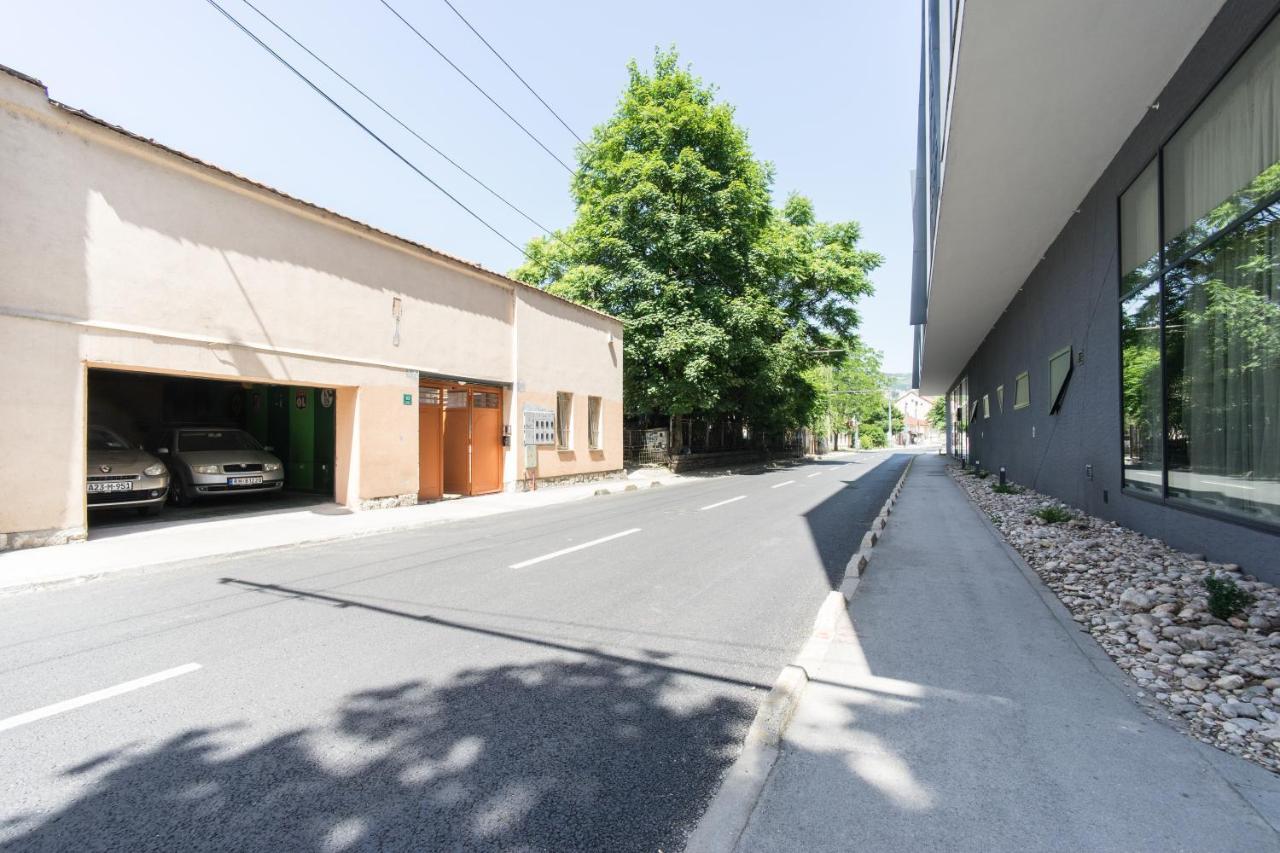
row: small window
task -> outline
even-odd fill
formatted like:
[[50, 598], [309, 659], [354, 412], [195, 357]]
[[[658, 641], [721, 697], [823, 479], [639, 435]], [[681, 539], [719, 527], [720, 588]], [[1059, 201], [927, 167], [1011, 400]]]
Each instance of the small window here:
[[1004, 409], [1003, 401], [1004, 401], [1004, 385], [999, 385], [996, 389], [996, 394], [998, 410], [999, 413], [1003, 413]]
[[601, 450], [601, 421], [602, 413], [601, 398], [590, 396], [588, 400], [588, 440], [589, 450]]
[[984, 395], [982, 399], [983, 416], [985, 420], [990, 418], [990, 406], [989, 395]]
[[494, 409], [499, 408], [499, 395], [495, 392], [476, 392], [473, 396], [474, 406], [477, 408], [485, 408]]
[[1017, 376], [1015, 381], [1014, 410], [1018, 410], [1030, 406], [1029, 391], [1029, 373], [1023, 372]]
[[978, 399], [974, 399], [970, 405], [969, 418], [970, 423], [977, 419], [978, 412], [981, 401]]
[[573, 394], [566, 392], [557, 392], [556, 424], [556, 441], [558, 449], [566, 450], [572, 448], [572, 410]]
[[468, 403], [467, 398], [467, 392], [464, 390], [451, 390], [446, 393], [446, 407], [449, 409], [456, 409], [467, 408]]
[[1055, 414], [1060, 410], [1068, 383], [1072, 374], [1073, 364], [1072, 347], [1068, 346], [1052, 355], [1049, 360], [1050, 414]]
[[419, 405], [438, 406], [441, 404], [441, 389], [435, 387], [425, 386], [419, 388]]

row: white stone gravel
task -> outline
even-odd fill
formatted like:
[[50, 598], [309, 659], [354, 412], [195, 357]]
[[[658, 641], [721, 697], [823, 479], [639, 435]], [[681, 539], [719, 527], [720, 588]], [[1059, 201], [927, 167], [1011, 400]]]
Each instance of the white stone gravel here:
[[[1092, 517], [1028, 489], [1013, 495], [994, 493], [995, 476], [982, 479], [951, 465], [951, 475], [1063, 603], [1120, 666], [1193, 737], [1280, 773], [1280, 590], [1243, 572], [1239, 566], [1210, 562], [1108, 521]], [[1209, 614], [1204, 578], [1211, 573], [1231, 577], [1255, 598], [1242, 614], [1224, 622]], [[1070, 521], [1050, 525], [1032, 514], [1050, 505], [1062, 507], [1075, 517]]]

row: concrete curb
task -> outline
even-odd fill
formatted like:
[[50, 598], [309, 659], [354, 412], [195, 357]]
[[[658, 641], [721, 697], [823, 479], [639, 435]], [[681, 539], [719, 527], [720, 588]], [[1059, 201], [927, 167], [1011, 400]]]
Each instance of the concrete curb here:
[[870, 562], [872, 549], [879, 540], [914, 462], [912, 455], [855, 554], [849, 560], [839, 589], [828, 593], [818, 611], [811, 634], [794, 661], [783, 669], [759, 708], [745, 738], [742, 752], [727, 773], [720, 788], [687, 841], [685, 853], [729, 853], [734, 850], [753, 813], [780, 752], [781, 741], [812, 676], [825, 657], [835, 632], [840, 614], [845, 610]]

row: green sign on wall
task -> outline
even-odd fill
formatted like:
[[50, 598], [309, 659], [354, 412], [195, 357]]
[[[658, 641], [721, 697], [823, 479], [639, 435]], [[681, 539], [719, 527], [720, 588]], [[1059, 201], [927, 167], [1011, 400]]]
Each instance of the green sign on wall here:
[[403, 401], [404, 405], [412, 405], [412, 394], [403, 394]]

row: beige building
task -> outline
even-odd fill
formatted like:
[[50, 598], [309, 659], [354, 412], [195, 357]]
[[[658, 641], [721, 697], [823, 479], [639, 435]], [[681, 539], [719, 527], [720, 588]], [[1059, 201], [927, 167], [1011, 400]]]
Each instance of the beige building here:
[[[622, 468], [622, 323], [473, 264], [356, 222], [168, 149], [49, 99], [41, 83], [4, 68], [0, 76], [0, 366], [0, 406], [6, 415], [0, 442], [0, 548], [61, 542], [86, 536], [86, 425], [101, 421], [140, 445], [167, 423], [215, 418], [277, 441], [293, 484], [354, 508], [400, 505], [434, 497], [523, 488], [534, 473], [540, 482], [606, 476]], [[526, 452], [525, 428], [539, 413], [555, 434]]]

